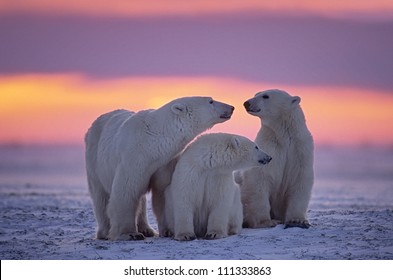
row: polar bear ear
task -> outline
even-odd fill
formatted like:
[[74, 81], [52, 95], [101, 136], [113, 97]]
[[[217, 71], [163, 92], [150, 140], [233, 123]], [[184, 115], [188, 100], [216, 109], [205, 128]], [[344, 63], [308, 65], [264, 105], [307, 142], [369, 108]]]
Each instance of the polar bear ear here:
[[178, 115], [179, 114], [180, 114], [186, 111], [186, 106], [185, 104], [177, 103], [175, 105], [174, 103], [171, 107], [172, 112]]
[[295, 96], [293, 97], [292, 98], [292, 102], [291, 100], [292, 105], [296, 105], [300, 103], [301, 99], [299, 96]]
[[235, 136], [233, 138], [232, 136], [231, 142], [231, 146], [233, 149], [237, 149], [239, 148], [241, 144], [239, 139]]

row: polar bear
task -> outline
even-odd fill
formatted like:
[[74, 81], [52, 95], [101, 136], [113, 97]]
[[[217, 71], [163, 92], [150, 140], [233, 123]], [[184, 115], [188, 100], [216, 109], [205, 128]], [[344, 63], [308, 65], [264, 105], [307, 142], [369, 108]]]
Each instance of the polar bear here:
[[155, 110], [144, 110], [136, 113], [125, 110], [118, 110], [107, 113], [99, 117], [92, 125], [85, 136], [86, 150], [86, 167], [89, 190], [93, 203], [95, 215], [98, 226], [96, 239], [125, 240], [139, 240], [154, 235], [154, 231], [148, 224], [146, 214], [146, 200], [145, 195], [149, 188], [149, 182], [152, 175], [158, 168], [167, 164], [179, 153], [184, 149], [187, 144], [199, 134], [216, 124], [229, 120], [234, 110], [233, 106], [216, 101], [209, 97], [184, 97], [172, 101]]
[[274, 160], [267, 166], [263, 168], [255, 168], [235, 173], [235, 179], [241, 186], [241, 190], [244, 215], [244, 226], [253, 228], [260, 227], [271, 227], [282, 222], [288, 227], [299, 227], [306, 228], [310, 226], [306, 214], [311, 194], [314, 179], [313, 162], [314, 145], [312, 136], [306, 125], [304, 114], [299, 104], [301, 100], [300, 97], [290, 95], [286, 92], [279, 90], [267, 90], [257, 93], [255, 97], [244, 102], [244, 107], [249, 114], [260, 118], [262, 126], [257, 135], [255, 141], [259, 147], [272, 156]]
[[165, 209], [166, 229], [162, 230], [169, 236], [173, 235], [174, 239], [181, 241], [193, 240], [198, 237], [203, 237], [207, 239], [217, 239], [236, 234], [240, 231], [243, 219], [240, 192], [239, 186], [233, 181], [233, 172], [237, 169], [264, 165], [270, 161], [271, 157], [258, 148], [254, 142], [242, 136], [223, 133], [215, 133], [199, 136], [179, 157], [172, 178], [171, 184], [166, 188], [165, 195], [166, 205]]

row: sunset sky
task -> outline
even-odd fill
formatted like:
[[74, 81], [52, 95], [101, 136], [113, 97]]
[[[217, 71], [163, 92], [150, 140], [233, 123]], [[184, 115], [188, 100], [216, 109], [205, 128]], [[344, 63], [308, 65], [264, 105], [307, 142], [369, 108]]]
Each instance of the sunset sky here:
[[62, 143], [81, 144], [85, 133], [93, 120], [101, 114], [117, 108], [124, 108], [136, 111], [147, 108], [156, 108], [177, 97], [197, 95], [209, 96], [237, 107], [230, 121], [216, 126], [213, 130], [241, 134], [253, 139], [260, 126], [259, 120], [245, 112], [242, 103], [259, 91], [278, 87], [302, 98], [301, 105], [317, 145], [393, 145], [393, 1], [242, 1], [238, 0], [216, 1], [190, 1], [172, 0], [168, 1], [38, 0], [1, 0], [0, 6], [0, 143]]

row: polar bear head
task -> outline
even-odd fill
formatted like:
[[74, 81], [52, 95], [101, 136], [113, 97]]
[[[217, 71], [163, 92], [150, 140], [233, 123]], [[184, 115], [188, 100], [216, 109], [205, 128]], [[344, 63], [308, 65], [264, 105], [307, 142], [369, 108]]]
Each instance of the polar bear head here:
[[264, 119], [271, 119], [282, 118], [286, 115], [290, 115], [294, 111], [300, 109], [299, 105], [301, 98], [297, 96], [290, 96], [287, 92], [280, 90], [276, 89], [272, 89], [257, 93], [254, 98], [252, 98], [244, 102], [244, 106], [247, 112], [252, 115], [257, 116]]
[[223, 133], [213, 133], [211, 134], [206, 134], [199, 137], [190, 145], [186, 151], [188, 155], [186, 160], [190, 162], [195, 168], [199, 168], [207, 170], [218, 169], [232, 170], [264, 165], [270, 162], [272, 158], [264, 152], [252, 141], [245, 137], [238, 135]]
[[234, 110], [233, 106], [217, 101], [210, 97], [192, 96], [194, 97], [185, 97], [176, 99], [165, 105], [164, 107], [170, 108], [171, 113], [178, 122], [177, 124], [181, 130], [187, 130], [191, 129], [194, 135], [194, 136], [212, 127], [213, 125], [224, 122], [230, 119]]

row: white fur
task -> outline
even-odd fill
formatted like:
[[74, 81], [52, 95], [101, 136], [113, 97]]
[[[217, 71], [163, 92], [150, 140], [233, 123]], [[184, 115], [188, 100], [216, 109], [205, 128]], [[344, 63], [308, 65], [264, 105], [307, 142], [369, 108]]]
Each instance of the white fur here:
[[255, 142], [273, 158], [272, 162], [264, 168], [256, 168], [236, 173], [236, 181], [241, 185], [242, 199], [244, 207], [244, 226], [251, 227], [269, 227], [274, 226], [279, 222], [284, 222], [287, 227], [296, 226], [307, 228], [309, 224], [306, 214], [311, 194], [314, 179], [313, 166], [313, 139], [306, 125], [304, 114], [300, 106], [300, 97], [294, 97], [283, 91], [277, 90], [268, 90], [259, 93], [244, 103], [247, 112], [261, 119], [261, 128], [257, 135]]
[[239, 186], [233, 181], [233, 170], [254, 166], [260, 166], [269, 162], [271, 158], [257, 147], [255, 143], [245, 137], [222, 133], [202, 135], [196, 140], [180, 155], [173, 174], [171, 183], [166, 190], [165, 194], [166, 202], [166, 213], [165, 228], [159, 231], [173, 236], [177, 240], [190, 240], [200, 237], [211, 239], [222, 238], [239, 232], [242, 224], [242, 209]]
[[146, 216], [146, 200], [145, 195], [149, 188], [149, 183], [153, 173], [161, 167], [166, 165], [197, 135], [216, 124], [229, 119], [234, 108], [229, 105], [215, 101], [208, 97], [185, 97], [174, 100], [155, 110], [147, 110], [136, 113], [125, 110], [117, 110], [100, 116], [92, 125], [85, 136], [86, 148], [86, 165], [89, 190], [93, 201], [95, 214], [98, 225], [97, 238], [102, 239], [121, 240], [142, 239], [146, 236], [153, 236], [154, 232], [148, 224]]

